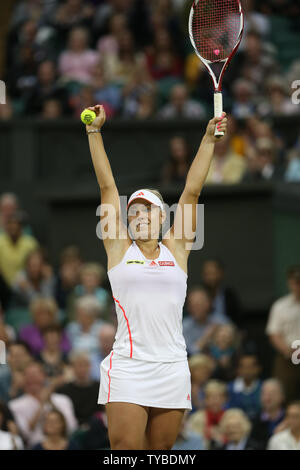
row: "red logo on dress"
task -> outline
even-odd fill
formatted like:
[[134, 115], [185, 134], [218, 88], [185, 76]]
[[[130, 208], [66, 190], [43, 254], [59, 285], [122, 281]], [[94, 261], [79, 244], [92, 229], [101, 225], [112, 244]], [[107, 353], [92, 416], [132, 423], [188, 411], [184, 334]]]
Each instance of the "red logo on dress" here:
[[159, 266], [154, 262], [156, 261], [152, 261], [150, 264], [150, 266]]
[[191, 400], [190, 395], [188, 393], [187, 400], [190, 401]]
[[172, 261], [159, 261], [159, 265], [162, 266], [175, 266], [175, 263]]

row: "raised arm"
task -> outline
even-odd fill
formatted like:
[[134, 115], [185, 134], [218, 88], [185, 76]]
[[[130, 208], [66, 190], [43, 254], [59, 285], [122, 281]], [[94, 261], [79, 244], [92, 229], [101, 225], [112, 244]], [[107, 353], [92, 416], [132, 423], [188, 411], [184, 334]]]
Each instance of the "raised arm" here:
[[[174, 223], [169, 232], [170, 237], [164, 241], [176, 253], [177, 257], [182, 260], [182, 264], [186, 263], [190, 249], [188, 248], [194, 240], [197, 223], [197, 208], [198, 200], [208, 174], [214, 153], [215, 144], [219, 139], [214, 136], [216, 124], [219, 130], [226, 133], [227, 127], [227, 122], [226, 113], [223, 113], [222, 118], [215, 118], [209, 121], [205, 134], [202, 140], [198, 151], [188, 173], [184, 190], [180, 198], [178, 207], [174, 219]], [[182, 235], [178, 239], [178, 234]]]
[[[94, 168], [100, 189], [101, 197], [101, 206], [108, 205], [108, 210], [102, 213], [101, 220], [102, 226], [102, 230], [107, 231], [108, 228], [117, 236], [104, 239], [104, 245], [108, 255], [111, 255], [109, 252], [113, 245], [116, 249], [116, 244], [122, 240], [124, 246], [124, 239], [127, 239], [127, 230], [122, 222], [121, 215], [119, 192], [116, 186], [109, 160], [105, 150], [101, 133], [97, 132], [88, 134], [89, 145]], [[95, 112], [97, 117], [91, 125], [86, 126], [87, 131], [94, 130], [101, 130], [106, 120], [105, 112], [103, 106], [97, 105], [97, 106], [88, 108]]]

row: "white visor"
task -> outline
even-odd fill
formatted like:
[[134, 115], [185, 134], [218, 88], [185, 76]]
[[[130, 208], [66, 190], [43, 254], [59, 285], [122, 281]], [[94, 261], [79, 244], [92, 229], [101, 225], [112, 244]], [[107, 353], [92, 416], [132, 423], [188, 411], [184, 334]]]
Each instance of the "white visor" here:
[[127, 209], [132, 202], [137, 199], [142, 199], [151, 203], [161, 208], [162, 212], [163, 210], [163, 204], [161, 200], [153, 193], [147, 190], [138, 190], [132, 194], [129, 200], [127, 207]]

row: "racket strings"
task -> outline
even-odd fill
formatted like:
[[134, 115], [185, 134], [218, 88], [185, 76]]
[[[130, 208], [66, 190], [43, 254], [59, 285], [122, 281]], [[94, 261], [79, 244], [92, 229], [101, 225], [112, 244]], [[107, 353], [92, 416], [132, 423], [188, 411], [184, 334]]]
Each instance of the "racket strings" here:
[[198, 4], [194, 6], [194, 13], [192, 23], [192, 31], [194, 42], [199, 53], [203, 58], [212, 62], [218, 62], [228, 58], [236, 45], [239, 39], [241, 28], [241, 14], [238, 0], [199, 0]]

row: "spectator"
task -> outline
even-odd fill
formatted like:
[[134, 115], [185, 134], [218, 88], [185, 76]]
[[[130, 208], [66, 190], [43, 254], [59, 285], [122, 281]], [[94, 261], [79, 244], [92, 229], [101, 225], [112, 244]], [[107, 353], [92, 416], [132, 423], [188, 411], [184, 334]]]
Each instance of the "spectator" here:
[[245, 119], [249, 117], [254, 114], [255, 110], [254, 101], [255, 90], [254, 86], [251, 82], [242, 78], [235, 81], [233, 88], [234, 99], [232, 107], [232, 113], [235, 118], [240, 119]]
[[216, 366], [213, 377], [226, 382], [233, 380], [235, 376], [236, 363], [238, 352], [238, 341], [239, 339], [236, 331], [233, 325], [227, 324], [223, 325], [219, 325], [215, 331], [211, 339], [205, 347], [204, 345], [204, 350], [215, 362]]
[[67, 49], [61, 55], [59, 59], [59, 70], [65, 82], [74, 81], [84, 84], [88, 84], [92, 81], [93, 70], [98, 60], [98, 56], [96, 52], [88, 48], [89, 40], [88, 31], [81, 27], [74, 27], [69, 34]]
[[[30, 311], [33, 317], [33, 322], [29, 325], [25, 326], [20, 330], [19, 337], [23, 341], [29, 346], [34, 355], [38, 355], [44, 347], [43, 331], [50, 326], [57, 325], [57, 306], [54, 300], [49, 298], [44, 298], [37, 298], [30, 303]], [[61, 345], [62, 351], [66, 353], [70, 351], [70, 343], [65, 331], [62, 335]]]
[[87, 424], [97, 410], [98, 408], [97, 402], [99, 390], [99, 383], [90, 378], [90, 360], [88, 354], [81, 352], [76, 352], [71, 355], [71, 362], [74, 373], [74, 380], [57, 389], [57, 393], [61, 393], [69, 397], [73, 404], [76, 417], [80, 426]]
[[40, 114], [44, 107], [44, 105], [50, 101], [58, 101], [61, 105], [63, 112], [67, 114], [68, 108], [68, 95], [66, 90], [58, 81], [58, 72], [55, 63], [50, 60], [46, 60], [38, 66], [37, 79], [37, 83], [30, 90], [27, 97], [26, 112], [30, 114]]
[[[7, 225], [11, 217], [15, 215], [16, 213], [20, 212], [19, 202], [17, 196], [13, 193], [3, 193], [0, 198], [0, 234], [6, 231]], [[29, 225], [23, 224], [23, 234], [32, 235], [32, 231]]]
[[260, 450], [259, 444], [250, 437], [251, 429], [251, 423], [249, 419], [245, 413], [240, 409], [236, 408], [232, 408], [225, 412], [220, 423], [220, 428], [223, 435], [223, 439], [224, 445], [219, 448], [221, 450]]
[[61, 102], [57, 99], [49, 98], [50, 99], [46, 99], [43, 103], [42, 110], [40, 116], [42, 119], [49, 120], [55, 120], [61, 118], [63, 115], [63, 110]]
[[300, 266], [293, 266], [288, 269], [287, 277], [289, 290], [289, 294], [277, 300], [272, 306], [267, 325], [266, 332], [276, 352], [276, 356], [274, 364], [274, 376], [278, 378], [283, 384], [287, 401], [295, 400], [299, 394], [300, 384], [299, 367], [292, 363], [293, 342], [300, 339]]
[[1, 234], [0, 235], [0, 271], [4, 279], [8, 285], [12, 285], [18, 272], [24, 268], [26, 259], [30, 252], [37, 248], [38, 244], [37, 240], [33, 237], [22, 233], [24, 219], [24, 215], [19, 212], [11, 215], [6, 224], [6, 232]]
[[252, 433], [251, 436], [265, 449], [270, 438], [277, 430], [284, 419], [285, 413], [283, 406], [284, 398], [284, 392], [281, 383], [276, 379], [271, 378], [264, 381], [262, 385], [261, 394], [261, 412], [255, 419], [253, 423]]
[[13, 414], [19, 429], [28, 446], [33, 446], [44, 439], [43, 422], [48, 411], [54, 408], [60, 411], [65, 417], [67, 425], [68, 433], [72, 432], [76, 429], [77, 425], [72, 403], [67, 396], [61, 394], [53, 393], [52, 387], [46, 387], [46, 378], [42, 366], [36, 363], [32, 363], [26, 367], [24, 375], [24, 395], [9, 402], [9, 407]]
[[230, 140], [227, 134], [221, 141], [216, 144], [215, 149], [215, 154], [206, 180], [206, 184], [236, 184], [241, 181], [246, 169], [246, 164], [243, 158], [239, 155], [234, 153], [230, 148]]
[[65, 418], [62, 412], [54, 409], [45, 414], [45, 419], [44, 428], [43, 432], [45, 436], [43, 440], [32, 447], [32, 450], [54, 450], [58, 451], [65, 450], [78, 450], [78, 447], [74, 441], [68, 439], [67, 426]]
[[56, 386], [66, 382], [66, 381], [71, 380], [73, 376], [71, 368], [68, 365], [68, 359], [67, 354], [62, 352], [61, 348], [62, 336], [61, 328], [57, 325], [47, 327], [43, 331], [43, 336], [44, 346], [37, 358], [38, 361], [42, 364], [49, 383], [54, 383]]
[[175, 53], [174, 43], [170, 34], [164, 26], [160, 26], [154, 33], [153, 46], [149, 48], [146, 54], [146, 59], [149, 71], [153, 79], [157, 80], [170, 79], [177, 80], [181, 78], [183, 65], [180, 55], [176, 51]]
[[100, 380], [100, 364], [104, 358], [108, 356], [112, 350], [114, 341], [115, 340], [116, 330], [115, 326], [108, 323], [102, 326], [99, 332], [99, 338], [98, 349], [95, 353], [91, 355], [91, 375], [92, 379], [99, 382]]
[[272, 436], [268, 443], [267, 450], [300, 450], [300, 401], [295, 401], [290, 403], [287, 409], [286, 414], [286, 429]]
[[202, 266], [201, 275], [201, 280], [206, 289], [209, 291], [213, 301], [213, 309], [231, 319], [234, 324], [239, 325], [241, 321], [241, 308], [238, 296], [234, 289], [227, 286], [225, 282], [225, 266], [220, 260], [212, 258], [205, 261]]
[[2, 404], [0, 402], [0, 451], [7, 450], [19, 450], [23, 449], [23, 443], [21, 437], [13, 433], [6, 431], [3, 430], [4, 426], [5, 416], [5, 410]]
[[27, 366], [32, 361], [32, 357], [29, 348], [26, 343], [18, 341], [7, 345], [7, 365], [1, 365], [0, 372], [0, 400], [6, 403], [11, 400], [20, 396], [23, 392], [24, 380], [24, 371]]
[[273, 142], [270, 138], [262, 137], [257, 140], [254, 151], [254, 155], [250, 155], [249, 167], [248, 168], [244, 175], [243, 182], [267, 181], [278, 180], [283, 177], [283, 171], [277, 163], [276, 160], [276, 153]]
[[285, 172], [284, 179], [286, 182], [299, 183], [300, 181], [300, 159], [299, 142], [297, 142], [297, 146], [288, 153], [287, 158], [287, 167]]
[[[79, 282], [80, 271], [82, 263], [81, 257], [79, 249], [75, 246], [69, 246], [62, 251], [60, 258], [60, 264], [59, 271], [56, 276], [55, 297], [58, 305], [61, 310], [70, 312], [69, 311], [71, 308], [71, 303], [70, 296], [73, 291], [75, 287]], [[68, 317], [71, 318], [69, 313]]]
[[71, 342], [73, 351], [84, 351], [91, 354], [97, 351], [98, 347], [98, 339], [100, 330], [102, 327], [104, 322], [98, 318], [101, 312], [101, 306], [96, 298], [92, 296], [84, 296], [76, 301], [75, 309], [76, 313], [76, 321], [72, 322], [67, 325], [67, 332]]
[[189, 358], [189, 366], [191, 374], [191, 382], [192, 404], [193, 407], [192, 412], [203, 409], [204, 407], [204, 399], [205, 397], [204, 390], [207, 383], [212, 376], [213, 372], [215, 368], [215, 364], [211, 357], [204, 354], [195, 354]]
[[261, 368], [257, 357], [253, 354], [244, 353], [239, 359], [237, 373], [237, 378], [229, 384], [228, 390], [229, 394], [229, 401], [228, 406], [231, 408], [239, 408], [243, 410], [250, 419], [254, 419], [261, 409], [260, 398], [262, 382], [259, 378], [261, 372]]
[[86, 263], [81, 267], [80, 274], [80, 284], [75, 287], [74, 292], [76, 297], [79, 298], [83, 296], [92, 296], [96, 298], [102, 311], [102, 315], [108, 310], [109, 300], [109, 296], [106, 290], [102, 286], [105, 279], [106, 274], [105, 270], [101, 264], [95, 263]]
[[227, 397], [226, 384], [216, 380], [210, 380], [206, 385], [204, 389], [205, 397], [205, 406], [204, 410], [200, 410], [193, 414], [191, 416], [188, 421], [188, 425], [189, 429], [200, 435], [204, 442], [205, 448], [208, 449], [222, 442], [222, 439], [219, 427], [220, 420], [221, 420], [224, 413]]
[[53, 276], [52, 269], [45, 261], [43, 252], [39, 249], [36, 249], [28, 254], [25, 263], [25, 269], [18, 273], [12, 286], [13, 292], [19, 303], [27, 307], [31, 301], [40, 296], [47, 298], [53, 297], [54, 293], [54, 285], [55, 281]]
[[218, 324], [224, 324], [228, 323], [228, 319], [223, 315], [212, 310], [212, 300], [206, 289], [199, 287], [194, 287], [189, 291], [187, 299], [187, 310], [189, 314], [183, 321], [183, 332], [189, 354], [194, 354], [200, 351], [202, 346], [202, 342], [206, 342], [207, 337], [211, 337]]
[[133, 74], [128, 82], [124, 87], [122, 91], [123, 95], [123, 116], [128, 118], [132, 116], [139, 119], [145, 119], [154, 115], [155, 114], [157, 89], [155, 81], [151, 77], [144, 61], [139, 61], [136, 66]]
[[92, 22], [94, 12], [94, 8], [89, 0], [67, 0], [62, 4], [60, 5], [54, 13], [53, 20], [54, 24], [58, 30], [63, 32], [68, 31], [72, 28], [83, 26], [89, 27]]
[[268, 80], [267, 85], [267, 99], [260, 104], [257, 109], [259, 115], [264, 118], [269, 117], [274, 115], [281, 116], [285, 116], [297, 114], [299, 113], [299, 108], [293, 104], [290, 96], [288, 96], [288, 91], [284, 80], [279, 76], [273, 76]]
[[206, 114], [204, 108], [201, 104], [196, 101], [189, 98], [187, 89], [184, 84], [178, 84], [173, 86], [170, 93], [169, 102], [159, 111], [158, 116], [165, 119], [183, 118], [198, 119], [204, 119]]
[[188, 415], [186, 412], [181, 425], [181, 428], [176, 441], [172, 449], [173, 450], [203, 450], [205, 449], [203, 441], [201, 437], [196, 433], [188, 429], [187, 422]]
[[170, 151], [169, 158], [163, 168], [162, 173], [162, 184], [166, 185], [172, 183], [184, 183], [187, 174], [190, 167], [191, 156], [189, 147], [187, 142], [185, 138], [178, 136], [174, 136], [170, 141], [169, 145]]

